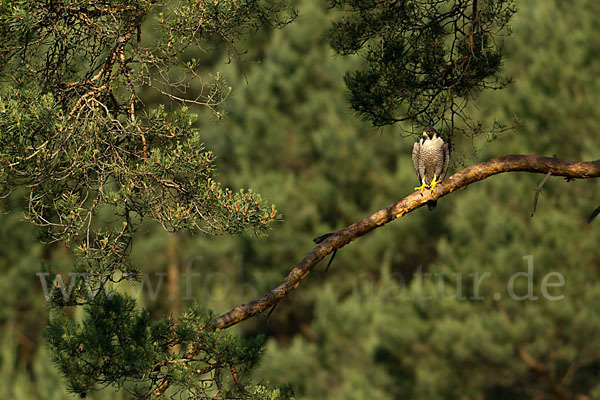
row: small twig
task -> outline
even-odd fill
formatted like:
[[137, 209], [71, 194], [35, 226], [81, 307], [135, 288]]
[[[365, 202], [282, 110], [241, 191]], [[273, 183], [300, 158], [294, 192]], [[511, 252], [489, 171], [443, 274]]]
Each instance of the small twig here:
[[588, 224], [590, 224], [595, 218], [599, 213], [600, 215], [600, 204], [592, 213], [589, 218], [588, 220]]
[[536, 210], [539, 194], [540, 194], [543, 187], [548, 180], [552, 174], [551, 172], [548, 172], [544, 177], [538, 186], [536, 187], [531, 216], [532, 218], [534, 215]]
[[[532, 218], [534, 215], [536, 210], [539, 194], [540, 194], [543, 187], [548, 180], [552, 174], [550, 170], [545, 176], [540, 183], [536, 188], [534, 199], [531, 216]], [[554, 154], [552, 158], [556, 158], [556, 154]]]
[[[336, 234], [334, 233], [327, 233], [325, 234], [317, 237], [313, 239], [314, 244], [319, 244], [321, 243], [328, 238]], [[326, 267], [325, 273], [326, 272], [327, 272], [329, 268], [332, 263], [338, 249], [334, 249], [332, 253], [332, 255]]]
[[215, 369], [213, 381], [216, 383], [217, 389], [213, 397], [215, 399], [219, 398], [219, 394], [223, 391], [223, 387], [220, 379], [221, 369], [220, 367], [219, 367]]
[[230, 364], [230, 369], [231, 373], [236, 385], [239, 387], [241, 386], [240, 380], [238, 376], [238, 373], [233, 363]]
[[279, 303], [276, 304], [271, 308], [266, 317], [267, 321], [268, 321], [271, 315]]

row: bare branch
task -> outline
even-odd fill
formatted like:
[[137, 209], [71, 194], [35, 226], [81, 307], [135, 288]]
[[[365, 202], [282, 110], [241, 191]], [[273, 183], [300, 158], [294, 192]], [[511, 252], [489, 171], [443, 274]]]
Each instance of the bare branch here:
[[464, 189], [469, 185], [499, 173], [524, 171], [523, 172], [541, 173], [581, 179], [600, 177], [600, 160], [585, 162], [563, 160], [551, 157], [544, 157], [533, 155], [509, 155], [495, 158], [466, 168], [445, 180], [433, 190], [423, 194], [414, 193], [395, 203], [345, 228], [328, 238], [318, 245], [299, 262], [293, 268], [281, 284], [261, 298], [239, 306], [209, 322], [204, 328], [208, 330], [224, 329], [263, 312], [277, 304], [301, 283], [319, 261], [329, 254], [371, 231], [421, 207], [429, 201], [436, 200], [449, 194], [458, 189]]

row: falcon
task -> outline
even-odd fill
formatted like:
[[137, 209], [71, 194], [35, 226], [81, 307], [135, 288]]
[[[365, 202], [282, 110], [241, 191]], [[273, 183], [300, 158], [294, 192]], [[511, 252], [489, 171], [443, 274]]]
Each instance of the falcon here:
[[[414, 188], [422, 193], [425, 188], [432, 189], [443, 180], [447, 172], [449, 164], [449, 151], [448, 144], [444, 142], [435, 129], [428, 126], [423, 129], [422, 135], [421, 139], [414, 144], [412, 154], [413, 163], [421, 186]], [[437, 201], [427, 201], [428, 210], [432, 210], [436, 207]]]

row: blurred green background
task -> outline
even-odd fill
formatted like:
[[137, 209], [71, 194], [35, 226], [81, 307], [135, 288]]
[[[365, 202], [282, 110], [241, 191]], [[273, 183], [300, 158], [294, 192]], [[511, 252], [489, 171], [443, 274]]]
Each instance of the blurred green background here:
[[[299, 399], [600, 399], [600, 221], [585, 224], [592, 210], [600, 204], [600, 180], [571, 181], [552, 177], [545, 186], [534, 218], [530, 217], [534, 191], [542, 175], [513, 173], [493, 177], [440, 200], [434, 213], [422, 208], [342, 248], [327, 274], [324, 261], [269, 317], [249, 320], [233, 328], [243, 335], [268, 334], [265, 356], [254, 377], [257, 382], [291, 383]], [[282, 30], [265, 29], [238, 49], [241, 55], [228, 62], [228, 54], [210, 49], [205, 55], [207, 72], [219, 71], [234, 89], [223, 121], [201, 110], [199, 123], [207, 147], [216, 153], [220, 182], [233, 188], [249, 187], [277, 206], [283, 217], [266, 236], [212, 237], [165, 234], [159, 227], [148, 224], [134, 242], [134, 261], [147, 274], [141, 286], [123, 289], [138, 292], [155, 316], [178, 312], [196, 301], [220, 314], [273, 288], [312, 247], [312, 237], [342, 228], [410, 194], [417, 183], [410, 156], [414, 138], [404, 136], [396, 126], [376, 130], [357, 119], [349, 109], [342, 75], [359, 64], [359, 58], [333, 56], [323, 32], [336, 15], [320, 2], [301, 0], [294, 2], [300, 17]], [[475, 121], [520, 120], [519, 128], [494, 138], [458, 138], [450, 172], [497, 155], [529, 153], [579, 160], [597, 159], [600, 153], [600, 3], [593, 0], [534, 0], [517, 4], [519, 10], [511, 23], [513, 34], [505, 39], [505, 74], [515, 82], [503, 91], [481, 93], [470, 113]], [[18, 194], [2, 203], [0, 230], [0, 303], [0, 397], [7, 399], [70, 399], [46, 352], [40, 335], [48, 317], [38, 271], [47, 263], [59, 271], [70, 272], [69, 254], [59, 245], [42, 247], [35, 228], [24, 222]], [[531, 266], [531, 298], [518, 301], [507, 289], [516, 272], [527, 272]], [[528, 294], [527, 277], [513, 278], [517, 296]], [[542, 282], [559, 283], [559, 273], [565, 285], [550, 288], [544, 297]], [[109, 387], [92, 398], [120, 398]], [[147, 92], [145, 102], [150, 106], [161, 100]]]

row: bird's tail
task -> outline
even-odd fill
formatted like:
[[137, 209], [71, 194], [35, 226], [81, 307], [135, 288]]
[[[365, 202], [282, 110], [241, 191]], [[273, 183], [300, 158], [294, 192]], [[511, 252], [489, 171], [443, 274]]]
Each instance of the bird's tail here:
[[436, 208], [437, 202], [437, 200], [433, 200], [435, 201], [428, 201], [427, 204], [429, 210], [432, 211]]

